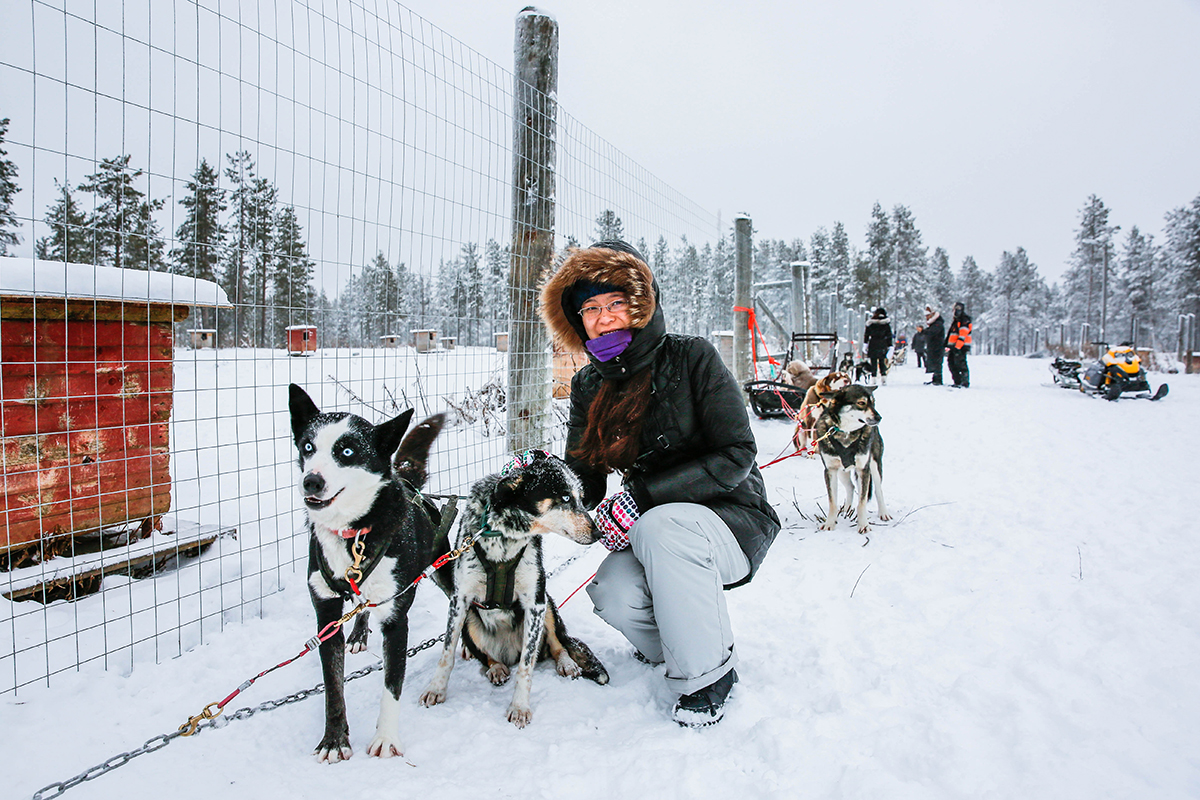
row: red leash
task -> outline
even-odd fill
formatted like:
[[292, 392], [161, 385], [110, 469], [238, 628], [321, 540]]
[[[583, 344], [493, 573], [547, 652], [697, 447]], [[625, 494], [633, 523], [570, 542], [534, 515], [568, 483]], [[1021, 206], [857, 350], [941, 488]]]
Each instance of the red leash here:
[[755, 373], [755, 378], [758, 378], [757, 340], [761, 338], [768, 362], [778, 367], [779, 363], [769, 353], [765, 337], [757, 323], [755, 310], [752, 308], [734, 306], [732, 310], [746, 312], [748, 315], [748, 329], [750, 333], [752, 348], [752, 362]]
[[189, 736], [195, 733], [200, 722], [212, 719], [221, 714], [223, 708], [243, 691], [249, 688], [260, 678], [278, 669], [288, 665], [314, 650], [337, 633], [345, 623], [363, 611], [391, 602], [403, 594], [413, 589], [424, 579], [434, 574], [436, 570], [450, 561], [457, 558], [473, 544], [473, 536], [461, 547], [439, 557], [407, 586], [387, 599], [374, 603], [361, 602], [340, 618], [329, 623], [316, 635], [307, 641], [304, 648], [297, 655], [261, 672], [243, 683], [223, 700], [209, 704], [197, 715], [190, 717], [187, 722], [179, 727], [180, 735]]
[[559, 608], [566, 605], [575, 594], [594, 578], [599, 571], [595, 572], [582, 583], [563, 601], [559, 604]]

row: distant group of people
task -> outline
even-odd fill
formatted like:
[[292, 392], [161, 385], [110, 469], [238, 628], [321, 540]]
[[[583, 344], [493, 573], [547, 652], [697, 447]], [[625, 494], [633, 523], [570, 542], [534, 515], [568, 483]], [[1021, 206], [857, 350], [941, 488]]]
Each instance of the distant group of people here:
[[[927, 384], [943, 385], [943, 359], [949, 368], [954, 386], [964, 388], [969, 387], [969, 370], [967, 359], [971, 343], [972, 321], [961, 301], [954, 304], [952, 319], [948, 330], [940, 313], [927, 304], [925, 308], [925, 325], [918, 325], [911, 341], [911, 347], [916, 356], [918, 368], [922, 366], [931, 377]], [[886, 309], [878, 307], [866, 323], [863, 337], [869, 372], [886, 385], [888, 368], [888, 350], [894, 346], [898, 349], [908, 343], [903, 334], [894, 339]]]
[[956, 302], [953, 308], [953, 316], [948, 331], [940, 313], [927, 304], [925, 308], [925, 324], [917, 326], [911, 345], [917, 359], [917, 366], [923, 366], [931, 378], [926, 384], [943, 385], [943, 357], [950, 370], [954, 387], [965, 388], [969, 387], [969, 369], [967, 359], [971, 343], [972, 318], [966, 313], [963, 302]]

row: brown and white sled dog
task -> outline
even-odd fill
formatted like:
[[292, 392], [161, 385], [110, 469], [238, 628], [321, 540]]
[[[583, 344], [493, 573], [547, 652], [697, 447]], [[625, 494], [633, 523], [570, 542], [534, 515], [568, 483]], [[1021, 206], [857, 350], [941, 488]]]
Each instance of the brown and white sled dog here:
[[[399, 699], [406, 669], [408, 614], [415, 592], [404, 591], [433, 560], [439, 511], [419, 496], [416, 489], [425, 482], [429, 451], [445, 420], [442, 414], [429, 418], [404, 436], [413, 413], [411, 409], [378, 426], [349, 413], [321, 413], [307, 393], [293, 383], [289, 398], [292, 431], [299, 454], [300, 489], [307, 515], [310, 537], [308, 579], [311, 599], [316, 612], [318, 634], [342, 617], [347, 602], [379, 603], [371, 612], [381, 627], [383, 639], [384, 685], [375, 735], [366, 748], [370, 756], [387, 757], [403, 754], [399, 736]], [[326, 711], [325, 732], [314, 752], [319, 761], [333, 763], [352, 757], [344, 694], [344, 663], [345, 637], [340, 627], [319, 648], [325, 689]], [[368, 634], [367, 613], [359, 613], [349, 640], [353, 653], [365, 649]]]
[[507, 719], [521, 729], [531, 721], [530, 695], [532, 674], [536, 661], [552, 659], [559, 674], [573, 678], [582, 676], [606, 685], [608, 672], [582, 641], [569, 637], [556, 606], [546, 591], [541, 536], [554, 532], [583, 545], [595, 542], [600, 533], [582, 503], [580, 481], [562, 460], [541, 451], [531, 451], [519, 464], [475, 483], [460, 520], [457, 549], [474, 535], [474, 544], [455, 561], [445, 644], [436, 670], [419, 703], [428, 707], [444, 702], [460, 636], [469, 654], [479, 660], [488, 679], [497, 686], [509, 680], [511, 667], [516, 666], [513, 696], [507, 711]]
[[[815, 422], [814, 433], [825, 469], [825, 481], [828, 498], [828, 511], [820, 530], [832, 530], [836, 527], [839, 514], [847, 514], [853, 504], [854, 488], [850, 474], [856, 475], [859, 495], [856, 513], [858, 532], [863, 535], [869, 530], [866, 509], [868, 499], [874, 492], [880, 521], [887, 521], [891, 519], [886, 507], [882, 487], [884, 445], [878, 426], [882, 418], [875, 407], [874, 388], [855, 384], [822, 396], [830, 404]], [[846, 498], [842, 507], [838, 506], [838, 483], [839, 477], [846, 491]]]
[[793, 436], [793, 443], [798, 451], [807, 451], [812, 435], [812, 431], [817, 418], [830, 401], [824, 398], [837, 390], [850, 385], [850, 377], [846, 372], [834, 371], [826, 374], [808, 389], [799, 410], [797, 428]]

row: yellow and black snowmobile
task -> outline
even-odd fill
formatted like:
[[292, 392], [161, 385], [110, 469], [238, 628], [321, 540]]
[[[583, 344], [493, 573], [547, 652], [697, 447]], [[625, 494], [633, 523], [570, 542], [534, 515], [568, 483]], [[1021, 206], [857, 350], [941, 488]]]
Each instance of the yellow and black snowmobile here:
[[1168, 384], [1161, 384], [1156, 391], [1152, 391], [1139, 357], [1131, 342], [1125, 342], [1109, 348], [1099, 360], [1089, 363], [1086, 367], [1079, 361], [1056, 358], [1050, 367], [1055, 383], [1066, 388], [1076, 388], [1085, 393], [1103, 396], [1113, 402], [1126, 394], [1142, 399], [1159, 400], [1169, 392]]

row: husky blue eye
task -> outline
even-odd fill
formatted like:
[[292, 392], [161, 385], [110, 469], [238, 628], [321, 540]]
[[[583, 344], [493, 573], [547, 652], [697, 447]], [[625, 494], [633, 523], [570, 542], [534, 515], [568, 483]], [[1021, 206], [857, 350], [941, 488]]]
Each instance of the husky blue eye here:
[[312, 442], [305, 442], [302, 448], [303, 452], [308, 453], [312, 453], [314, 449]]
[[354, 456], [354, 450], [348, 447], [343, 449], [342, 454], [344, 458], [350, 458]]

